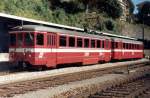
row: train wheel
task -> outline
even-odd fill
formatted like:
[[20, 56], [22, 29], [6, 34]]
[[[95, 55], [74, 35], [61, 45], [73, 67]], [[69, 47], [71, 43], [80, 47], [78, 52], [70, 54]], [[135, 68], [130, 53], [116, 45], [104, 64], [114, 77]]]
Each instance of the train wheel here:
[[17, 64], [17, 65], [21, 70], [25, 70], [26, 66], [25, 62], [21, 61], [20, 60]]
[[43, 71], [47, 69], [48, 68], [44, 66], [40, 66], [36, 68], [36, 70], [41, 71]]

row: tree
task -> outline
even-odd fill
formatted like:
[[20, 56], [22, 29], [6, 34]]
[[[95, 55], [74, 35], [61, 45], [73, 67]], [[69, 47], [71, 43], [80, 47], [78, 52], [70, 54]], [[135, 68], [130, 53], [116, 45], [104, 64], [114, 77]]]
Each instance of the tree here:
[[150, 26], [150, 2], [149, 1], [143, 2], [136, 6], [138, 6], [138, 15], [137, 13], [138, 22], [143, 23]]
[[[119, 18], [122, 14], [122, 8], [118, 0], [64, 0], [62, 1], [67, 1], [68, 5], [69, 3], [69, 2], [76, 4], [74, 7], [73, 5], [72, 7], [74, 8], [76, 6], [77, 8], [78, 6], [76, 5], [81, 5], [82, 3], [84, 6], [84, 10], [88, 11], [87, 10], [87, 8], [89, 12], [97, 11], [99, 13], [106, 13], [108, 16], [113, 18], [114, 19]], [[78, 10], [80, 9], [82, 8], [78, 8]], [[83, 7], [82, 10], [80, 11], [83, 11]]]
[[97, 8], [99, 11], [100, 12], [106, 12], [108, 16], [109, 16], [115, 19], [120, 17], [122, 14], [122, 8], [119, 2], [117, 1], [119, 0], [97, 0]]

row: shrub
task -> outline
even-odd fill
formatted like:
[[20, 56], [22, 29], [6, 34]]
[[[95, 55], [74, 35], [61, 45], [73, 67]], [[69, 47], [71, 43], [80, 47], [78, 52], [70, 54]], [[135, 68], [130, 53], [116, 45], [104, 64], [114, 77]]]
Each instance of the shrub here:
[[114, 22], [111, 20], [106, 20], [104, 23], [107, 30], [113, 31], [115, 26]]

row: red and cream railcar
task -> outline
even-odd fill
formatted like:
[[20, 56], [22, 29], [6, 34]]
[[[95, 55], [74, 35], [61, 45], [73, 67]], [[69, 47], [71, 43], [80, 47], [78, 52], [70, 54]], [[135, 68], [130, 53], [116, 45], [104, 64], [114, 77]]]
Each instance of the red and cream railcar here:
[[59, 29], [48, 27], [33, 25], [25, 25], [18, 29], [10, 32], [10, 46], [9, 50], [10, 54], [10, 60], [14, 62], [25, 62], [26, 64], [30, 64], [33, 66], [39, 66], [56, 67], [56, 65], [61, 64], [77, 63], [88, 64], [93, 64], [97, 63], [101, 61], [107, 61], [107, 62], [111, 60], [111, 40], [109, 37], [103, 36], [99, 36], [85, 33], [81, 32], [67, 30]]
[[112, 60], [121, 60], [122, 58], [122, 39], [116, 38], [112, 38]]
[[131, 59], [143, 58], [143, 43], [139, 41], [127, 39], [119, 38], [113, 38], [112, 41], [112, 59], [116, 60], [120, 60]]
[[144, 45], [143, 47], [143, 42], [132, 40], [123, 39], [122, 42], [122, 47], [123, 45], [122, 50], [122, 59], [134, 59], [143, 58], [143, 53], [144, 55], [143, 49]]

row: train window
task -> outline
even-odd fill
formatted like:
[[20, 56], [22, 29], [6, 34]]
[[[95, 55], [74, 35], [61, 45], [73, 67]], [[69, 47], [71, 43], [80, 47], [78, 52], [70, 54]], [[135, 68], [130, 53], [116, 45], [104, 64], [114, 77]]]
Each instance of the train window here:
[[60, 46], [66, 46], [66, 37], [64, 36], [60, 36], [59, 43]]
[[115, 42], [115, 48], [118, 48], [118, 42]]
[[129, 42], [128, 46], [129, 44], [129, 49], [131, 49], [131, 44]]
[[97, 40], [97, 48], [100, 48], [101, 43], [100, 40]]
[[129, 49], [129, 43], [127, 43], [127, 49]]
[[84, 39], [84, 47], [87, 48], [89, 47], [89, 39]]
[[56, 45], [56, 37], [57, 36], [53, 35], [53, 41], [54, 43], [52, 44]]
[[47, 45], [51, 45], [51, 35], [48, 35], [47, 38]]
[[23, 38], [22, 34], [18, 34], [17, 36], [17, 40], [18, 46], [22, 46], [23, 44]]
[[125, 49], [125, 43], [123, 43], [123, 49]]
[[23, 41], [25, 41], [25, 45], [30, 46], [34, 45], [34, 34], [29, 32], [30, 33], [25, 33], [25, 38], [24, 36], [25, 40]]
[[52, 44], [54, 47], [55, 43], [55, 36], [54, 35], [50, 35], [52, 36]]
[[10, 45], [12, 46], [16, 45], [16, 34], [10, 34]]
[[54, 35], [51, 35], [51, 43], [52, 47], [54, 43], [53, 36]]
[[129, 44], [125, 43], [125, 49], [128, 49], [128, 45]]
[[91, 48], [95, 48], [95, 40], [91, 40]]
[[77, 47], [82, 47], [83, 42], [82, 44], [82, 38], [77, 38]]
[[73, 37], [69, 37], [69, 46], [71, 47], [75, 47], [75, 38]]
[[128, 42], [128, 49], [130, 49], [130, 44]]
[[102, 48], [104, 48], [104, 41], [102, 41]]
[[135, 49], [137, 49], [137, 45], [135, 43]]
[[39, 45], [44, 45], [44, 35], [42, 34], [37, 34], [36, 39], [36, 44]]
[[56, 45], [56, 36], [51, 34], [47, 36], [47, 45], [52, 45], [52, 46]]

